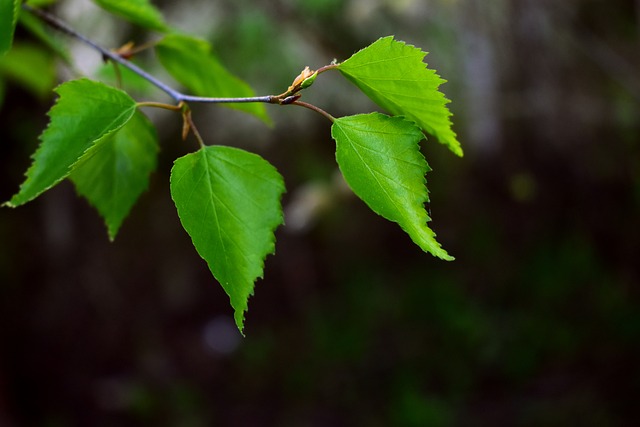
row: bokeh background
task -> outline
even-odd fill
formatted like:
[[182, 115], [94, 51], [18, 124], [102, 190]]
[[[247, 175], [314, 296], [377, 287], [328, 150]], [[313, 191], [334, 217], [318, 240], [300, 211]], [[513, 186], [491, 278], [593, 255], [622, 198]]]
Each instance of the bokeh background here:
[[[272, 130], [244, 114], [214, 106], [196, 106], [195, 119], [208, 143], [240, 146], [263, 155], [283, 173], [288, 190], [284, 199], [287, 225], [278, 230], [276, 255], [268, 257], [265, 274], [249, 303], [245, 339], [235, 330], [227, 298], [181, 228], [169, 194], [168, 178], [173, 159], [197, 148], [194, 140], [180, 141], [180, 118], [151, 111], [162, 138], [158, 171], [112, 244], [97, 213], [65, 182], [24, 207], [0, 210], [0, 426], [81, 426], [631, 426], [640, 424], [639, 399], [640, 281], [640, 0], [218, 0], [182, 2], [157, 1], [171, 25], [211, 40], [223, 62], [262, 94], [281, 93], [305, 65], [315, 68], [345, 57], [389, 33], [430, 52], [425, 60], [449, 82], [444, 86], [466, 156], [458, 159], [432, 139], [424, 143], [424, 153], [434, 171], [428, 174], [434, 231], [456, 261], [447, 263], [421, 252], [398, 227], [376, 216], [346, 190], [336, 173], [329, 122], [305, 109], [271, 107]], [[0, 62], [0, 200], [8, 200], [18, 189], [53, 100], [51, 89], [56, 82], [83, 74], [109, 76], [101, 69], [99, 56], [60, 36], [60, 43], [71, 46], [72, 66], [48, 60], [57, 45], [46, 47], [29, 32], [19, 28], [15, 42], [25, 60]], [[50, 9], [104, 45], [114, 47], [132, 39], [140, 43], [156, 38], [111, 18], [86, 0], [60, 1]], [[375, 107], [336, 74], [325, 73], [304, 97], [337, 116], [373, 111]], [[163, 100], [163, 94], [142, 88], [138, 100]], [[155, 71], [153, 55], [141, 54], [138, 61]]]

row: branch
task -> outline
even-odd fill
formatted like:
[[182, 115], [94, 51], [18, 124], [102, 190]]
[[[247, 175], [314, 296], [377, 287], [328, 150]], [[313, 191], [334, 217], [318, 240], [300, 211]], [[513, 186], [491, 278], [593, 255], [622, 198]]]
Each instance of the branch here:
[[79, 33], [57, 17], [45, 11], [31, 7], [25, 3], [21, 7], [37, 16], [52, 27], [73, 37], [101, 53], [105, 57], [127, 68], [152, 84], [167, 94], [177, 102], [222, 103], [251, 103], [255, 102], [272, 103], [279, 103], [273, 95], [253, 97], [231, 98], [202, 97], [187, 95], [180, 92], [172, 88], [136, 65], [124, 58], [120, 55], [99, 45], [95, 42], [83, 35]]

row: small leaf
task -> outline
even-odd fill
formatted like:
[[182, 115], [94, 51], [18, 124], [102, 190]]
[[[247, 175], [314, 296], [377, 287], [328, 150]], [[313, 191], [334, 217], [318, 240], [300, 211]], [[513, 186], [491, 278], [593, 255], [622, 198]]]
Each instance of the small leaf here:
[[75, 185], [78, 193], [85, 197], [100, 213], [105, 220], [110, 240], [114, 239], [122, 223], [142, 192], [148, 187], [149, 176], [156, 167], [158, 148], [158, 137], [154, 126], [144, 114], [137, 111], [129, 121], [118, 130], [104, 137], [100, 144], [95, 145], [88, 150], [86, 154], [75, 166], [70, 178]]
[[453, 260], [435, 239], [435, 233], [426, 225], [430, 219], [423, 205], [429, 201], [425, 175], [430, 169], [426, 161], [420, 152], [418, 143], [425, 137], [415, 124], [400, 117], [392, 117], [377, 113], [343, 117], [335, 120], [332, 129], [332, 136], [337, 143], [336, 158], [341, 171], [346, 181], [357, 196], [361, 198], [373, 211], [391, 221], [398, 223], [403, 230], [408, 233], [412, 240], [425, 251], [444, 260]]
[[105, 10], [127, 20], [132, 23], [141, 26], [145, 28], [162, 32], [168, 32], [169, 28], [159, 10], [147, 0], [94, 0], [95, 3]]
[[80, 79], [63, 83], [54, 90], [61, 96], [49, 112], [50, 123], [41, 136], [41, 144], [33, 156], [33, 162], [19, 191], [6, 205], [15, 207], [28, 202], [58, 183], [69, 175], [74, 165], [82, 158], [86, 151], [111, 132], [115, 131], [127, 123], [136, 110], [135, 101], [122, 91], [87, 79]]
[[244, 322], [244, 313], [247, 309], [247, 300], [253, 293], [255, 279], [263, 277], [264, 259], [274, 252], [275, 242], [274, 231], [283, 221], [280, 199], [284, 189], [283, 179], [274, 167], [259, 156], [239, 149], [221, 146], [208, 146], [176, 160], [171, 173], [171, 191], [182, 225], [190, 236], [197, 251], [207, 263], [212, 273], [229, 296], [238, 328], [242, 333]]
[[11, 49], [15, 29], [20, 10], [20, 0], [0, 0], [0, 56], [4, 54]]
[[[165, 37], [161, 42], [156, 45], [156, 50], [160, 61], [173, 77], [196, 95], [207, 97], [250, 97], [255, 96], [254, 91], [244, 82], [227, 71], [213, 54], [209, 43], [201, 39], [184, 35], [172, 34]], [[224, 104], [225, 106], [250, 113], [258, 117], [267, 124], [271, 123], [264, 105], [259, 103], [240, 103], [238, 104]]]
[[458, 156], [462, 156], [463, 152], [453, 130], [450, 118], [451, 114], [446, 105], [449, 101], [437, 88], [446, 81], [438, 76], [434, 70], [427, 68], [423, 60], [427, 53], [415, 47], [393, 39], [393, 35], [380, 39], [352, 56], [338, 66], [339, 71], [348, 79], [361, 89], [364, 93], [381, 107], [395, 115], [402, 115], [415, 122], [426, 132], [434, 136]]

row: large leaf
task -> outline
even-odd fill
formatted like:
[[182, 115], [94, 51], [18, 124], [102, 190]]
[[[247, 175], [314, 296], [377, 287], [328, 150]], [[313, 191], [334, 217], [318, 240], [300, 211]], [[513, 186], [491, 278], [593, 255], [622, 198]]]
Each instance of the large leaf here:
[[[250, 97], [255, 96], [254, 91], [244, 82], [227, 71], [212, 52], [210, 44], [202, 39], [184, 35], [172, 34], [165, 37], [161, 42], [156, 45], [156, 51], [161, 62], [173, 77], [196, 95], [207, 97]], [[265, 105], [258, 103], [237, 103], [233, 104], [222, 104], [228, 107], [244, 111], [252, 114], [269, 124], [270, 120], [266, 112]]]
[[168, 32], [169, 28], [160, 12], [147, 0], [94, 0], [94, 2], [104, 9], [133, 23], [146, 28], [162, 32]]
[[380, 39], [357, 53], [339, 65], [338, 69], [344, 76], [355, 84], [369, 97], [380, 106], [395, 115], [402, 115], [414, 121], [425, 131], [435, 137], [457, 155], [462, 156], [463, 152], [453, 130], [450, 118], [451, 114], [446, 105], [449, 101], [437, 88], [446, 81], [438, 76], [434, 70], [427, 68], [423, 60], [427, 53], [415, 47], [393, 39], [393, 35]]
[[239, 149], [221, 146], [210, 146], [176, 160], [171, 173], [171, 191], [182, 225], [190, 236], [197, 251], [208, 264], [211, 271], [229, 296], [238, 328], [242, 331], [248, 297], [253, 294], [255, 280], [263, 276], [264, 258], [274, 252], [275, 244], [274, 231], [283, 221], [280, 199], [284, 189], [283, 179], [274, 167], [257, 155]]
[[4, 55], [11, 47], [14, 33], [20, 9], [20, 0], [0, 0], [0, 55]]
[[33, 162], [26, 174], [26, 178], [19, 191], [6, 205], [13, 207], [26, 203], [58, 183], [69, 175], [74, 164], [80, 160], [88, 149], [99, 143], [102, 138], [126, 124], [135, 112], [136, 102], [123, 91], [86, 79], [80, 79], [63, 83], [55, 90], [60, 96], [57, 102], [49, 112], [50, 123], [41, 136], [41, 144], [33, 156]]
[[341, 171], [346, 181], [357, 196], [361, 198], [375, 212], [387, 219], [398, 223], [404, 231], [408, 233], [412, 240], [425, 251], [445, 260], [453, 260], [435, 239], [435, 233], [426, 225], [430, 219], [423, 205], [429, 201], [425, 175], [430, 169], [426, 161], [420, 152], [418, 143], [425, 137], [415, 124], [400, 117], [392, 117], [377, 113], [372, 114], [349, 116], [336, 119], [332, 127], [332, 136], [337, 143], [336, 158]]
[[107, 135], [101, 143], [93, 146], [74, 167], [70, 177], [79, 193], [90, 201], [105, 219], [110, 239], [114, 239], [120, 226], [137, 200], [139, 196], [148, 186], [149, 176], [156, 166], [158, 147], [158, 138], [154, 125], [138, 110], [129, 121], [117, 131]]

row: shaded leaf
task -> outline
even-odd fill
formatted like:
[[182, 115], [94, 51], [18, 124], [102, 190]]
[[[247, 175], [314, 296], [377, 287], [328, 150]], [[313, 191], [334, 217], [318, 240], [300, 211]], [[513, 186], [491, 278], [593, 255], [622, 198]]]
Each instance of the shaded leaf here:
[[20, 10], [20, 0], [0, 0], [0, 55], [3, 55], [11, 49], [15, 28]]
[[16, 43], [13, 47], [5, 56], [0, 58], [0, 73], [15, 82], [19, 84], [38, 98], [43, 99], [49, 97], [56, 82], [56, 72], [55, 67], [51, 53], [37, 45], [24, 43]]
[[100, 212], [106, 223], [110, 240], [114, 239], [121, 225], [142, 192], [147, 189], [150, 175], [156, 167], [158, 148], [158, 137], [154, 126], [144, 114], [137, 111], [127, 123], [118, 130], [104, 137], [100, 143], [90, 148], [82, 159], [75, 165], [70, 177], [78, 192], [87, 199]]
[[26, 178], [19, 191], [6, 205], [14, 207], [28, 202], [55, 185], [68, 176], [73, 167], [94, 144], [98, 144], [102, 138], [127, 123], [136, 110], [135, 101], [122, 91], [88, 79], [80, 79], [66, 82], [54, 90], [61, 96], [49, 112], [50, 123], [40, 137], [41, 143], [33, 156], [33, 162], [26, 174]]
[[420, 152], [418, 144], [424, 137], [421, 131], [415, 124], [400, 117], [392, 117], [377, 113], [343, 117], [335, 120], [332, 129], [332, 136], [336, 142], [336, 158], [341, 171], [346, 181], [357, 196], [361, 198], [372, 210], [390, 221], [398, 223], [403, 230], [408, 233], [412, 240], [425, 251], [445, 260], [453, 260], [435, 239], [435, 233], [426, 225], [430, 219], [423, 205], [429, 201], [425, 175], [430, 169], [426, 161]]
[[244, 322], [244, 313], [247, 309], [247, 300], [253, 293], [255, 280], [263, 276], [264, 260], [268, 254], [273, 254], [275, 247], [274, 231], [283, 221], [280, 199], [284, 189], [283, 179], [274, 167], [259, 156], [239, 149], [221, 146], [209, 146], [176, 160], [171, 173], [171, 191], [182, 225], [190, 236], [197, 251], [208, 264], [210, 270], [229, 296], [238, 328], [242, 333]]
[[415, 47], [393, 39], [393, 35], [380, 39], [369, 46], [361, 50], [339, 65], [338, 69], [345, 77], [356, 85], [370, 98], [380, 106], [394, 115], [402, 115], [415, 122], [426, 132], [434, 136], [456, 154], [462, 156], [463, 152], [453, 130], [450, 118], [451, 114], [446, 105], [449, 101], [437, 88], [446, 81], [438, 76], [434, 70], [427, 68], [423, 60], [427, 53]]
[[168, 32], [169, 28], [159, 10], [147, 0], [94, 0], [95, 3], [105, 10], [129, 21], [130, 22], [148, 29], [155, 30], [161, 32]]
[[[165, 37], [161, 42], [156, 45], [156, 51], [161, 62], [173, 77], [197, 96], [212, 97], [250, 97], [255, 96], [254, 91], [243, 81], [227, 71], [212, 52], [210, 44], [202, 39], [184, 35], [172, 34]], [[237, 103], [222, 105], [250, 113], [256, 116], [269, 125], [270, 120], [266, 112], [265, 105], [258, 103]]]

